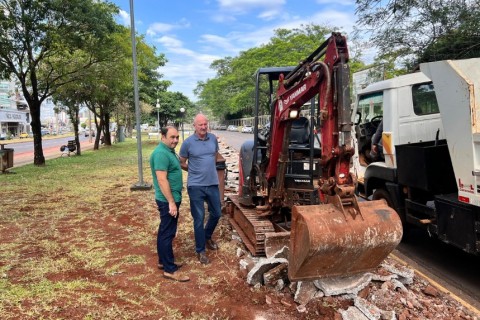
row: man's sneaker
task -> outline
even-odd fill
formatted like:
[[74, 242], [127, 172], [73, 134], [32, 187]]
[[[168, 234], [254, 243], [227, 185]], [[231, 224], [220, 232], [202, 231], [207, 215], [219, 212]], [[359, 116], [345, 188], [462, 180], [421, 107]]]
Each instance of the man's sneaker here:
[[186, 282], [190, 280], [190, 278], [179, 271], [175, 271], [174, 273], [170, 273], [164, 272], [163, 274], [164, 278], [165, 278], [176, 281], [182, 282]]
[[206, 247], [210, 250], [218, 250], [218, 246], [212, 239], [208, 239], [206, 242]]
[[198, 259], [200, 262], [201, 263], [207, 265], [205, 264], [209, 264], [210, 261], [209, 260], [205, 252], [202, 252], [197, 254]]

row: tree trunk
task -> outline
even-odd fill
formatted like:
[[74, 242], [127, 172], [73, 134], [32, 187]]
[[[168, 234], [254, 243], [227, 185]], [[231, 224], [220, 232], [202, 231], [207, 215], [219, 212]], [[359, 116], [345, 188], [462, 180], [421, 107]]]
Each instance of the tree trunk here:
[[76, 146], [77, 148], [76, 155], [81, 155], [81, 148], [79, 136], [79, 108], [75, 106], [71, 106], [73, 107], [69, 107], [69, 113], [70, 119], [74, 129], [74, 134]]
[[39, 166], [45, 166], [45, 158], [43, 153], [42, 140], [41, 128], [40, 113], [40, 102], [36, 101], [28, 101], [31, 117], [32, 119], [30, 124], [31, 124], [33, 134], [34, 156], [34, 165]]
[[106, 112], [104, 116], [105, 120], [104, 125], [104, 132], [105, 130], [104, 139], [104, 144], [107, 146], [111, 146], [112, 142], [111, 142], [110, 123], [110, 113], [108, 112]]

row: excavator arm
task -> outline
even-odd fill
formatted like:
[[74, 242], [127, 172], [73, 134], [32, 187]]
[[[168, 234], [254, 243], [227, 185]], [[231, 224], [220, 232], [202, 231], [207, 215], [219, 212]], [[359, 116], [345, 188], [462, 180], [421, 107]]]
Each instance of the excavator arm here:
[[[267, 180], [271, 181], [275, 179], [270, 195], [270, 203], [274, 203], [276, 198], [282, 198], [284, 194], [284, 176], [288, 159], [289, 134], [291, 122], [300, 116], [300, 108], [307, 102], [317, 96], [320, 118], [322, 157], [321, 163], [323, 175], [320, 182], [322, 195], [334, 195], [339, 189], [335, 187], [340, 185], [342, 190], [354, 191], [355, 182], [349, 173], [349, 164], [354, 151], [351, 146], [350, 93], [349, 81], [348, 50], [345, 37], [338, 33], [333, 33], [331, 37], [286, 76], [280, 76], [276, 99], [273, 113], [273, 123], [271, 129], [271, 145], [266, 173]], [[324, 61], [319, 60], [325, 55]]]

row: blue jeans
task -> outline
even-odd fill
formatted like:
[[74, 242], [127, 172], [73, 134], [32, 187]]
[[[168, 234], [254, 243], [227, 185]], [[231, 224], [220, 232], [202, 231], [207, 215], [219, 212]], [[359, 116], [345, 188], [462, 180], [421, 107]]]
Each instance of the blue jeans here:
[[[172, 245], [174, 239], [177, 231], [178, 213], [176, 218], [172, 217], [169, 213], [169, 203], [157, 200], [156, 201], [160, 215], [160, 221], [157, 238], [157, 251], [159, 258], [159, 263], [162, 264], [165, 272], [171, 273], [175, 272], [178, 268], [174, 262], [173, 246]], [[177, 211], [180, 206], [180, 202], [177, 202]]]
[[[189, 186], [187, 190], [189, 195], [191, 212], [193, 219], [196, 248], [196, 252], [200, 253], [205, 251], [205, 241], [211, 239], [213, 233], [221, 216], [221, 207], [219, 190], [218, 185], [213, 185], [211, 186]], [[207, 223], [204, 226], [205, 215], [204, 202], [206, 202], [208, 206], [209, 215]]]

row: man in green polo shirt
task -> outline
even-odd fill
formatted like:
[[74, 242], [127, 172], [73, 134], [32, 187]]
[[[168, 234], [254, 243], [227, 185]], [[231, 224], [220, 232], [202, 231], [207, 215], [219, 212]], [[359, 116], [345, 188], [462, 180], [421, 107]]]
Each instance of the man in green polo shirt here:
[[189, 277], [178, 271], [180, 264], [175, 264], [172, 243], [177, 231], [179, 208], [181, 203], [183, 183], [182, 178], [182, 171], [179, 160], [174, 150], [178, 143], [179, 139], [177, 128], [169, 126], [161, 129], [161, 142], [152, 153], [150, 159], [150, 164], [155, 192], [155, 199], [160, 215], [160, 222], [157, 239], [157, 250], [159, 258], [159, 262], [158, 267], [164, 270], [163, 276], [168, 279], [182, 282], [189, 281]]

